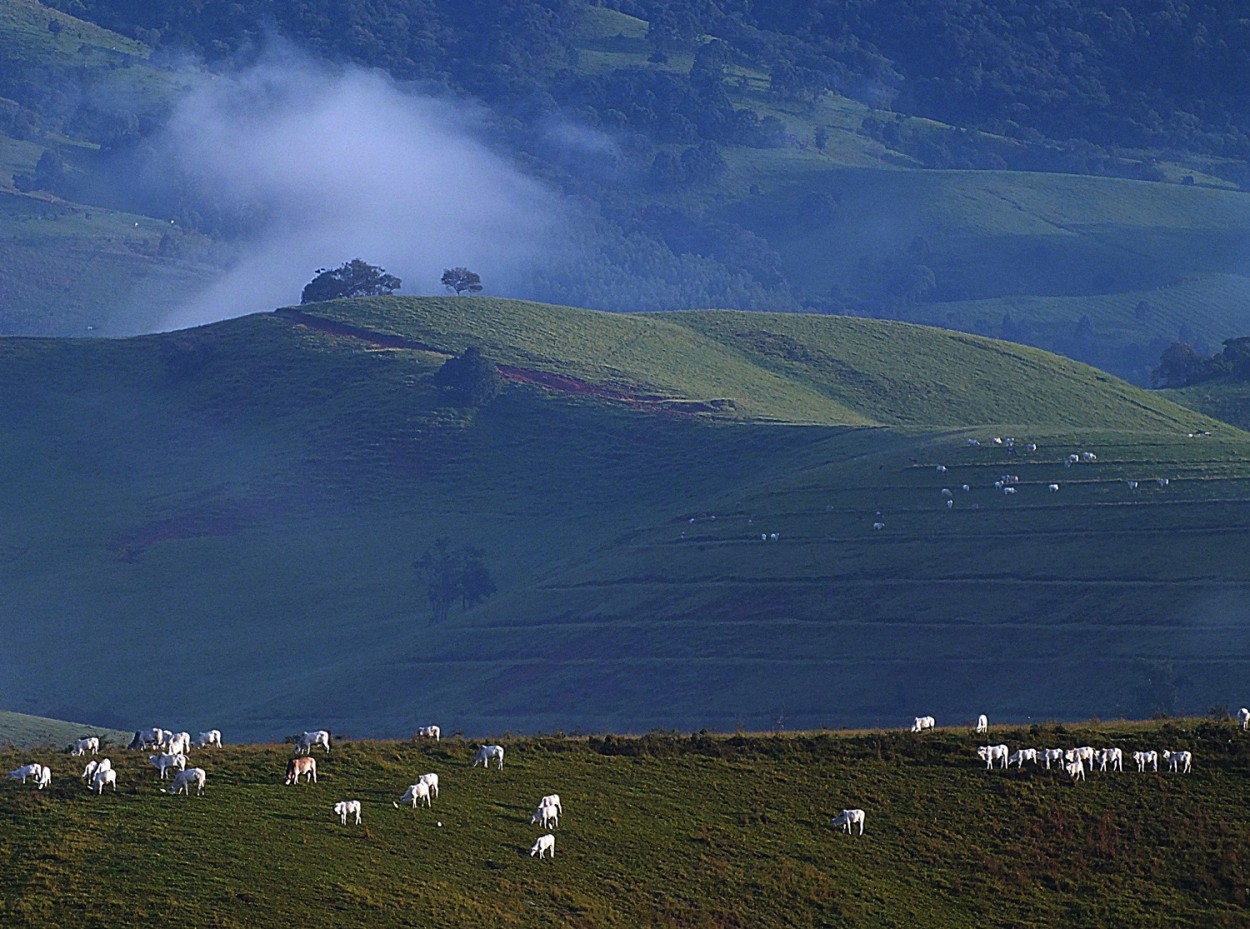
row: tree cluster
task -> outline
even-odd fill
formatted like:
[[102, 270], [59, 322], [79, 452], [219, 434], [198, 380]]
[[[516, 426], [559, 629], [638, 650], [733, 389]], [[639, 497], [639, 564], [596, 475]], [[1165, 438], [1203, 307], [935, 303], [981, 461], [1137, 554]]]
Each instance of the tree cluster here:
[[1250, 382], [1250, 337], [1239, 337], [1224, 341], [1222, 351], [1210, 356], [1204, 355], [1188, 342], [1176, 340], [1166, 348], [1152, 374], [1152, 383], [1159, 387], [1182, 387], [1211, 380], [1222, 379], [1241, 383]]
[[446, 621], [453, 606], [459, 600], [464, 610], [492, 595], [497, 589], [484, 562], [485, 553], [481, 549], [468, 545], [453, 547], [449, 537], [441, 537], [412, 564], [424, 586], [432, 612], [431, 623], [436, 624]]
[[358, 257], [332, 270], [318, 269], [313, 280], [303, 288], [300, 304], [363, 296], [389, 295], [401, 286], [402, 280], [385, 272], [382, 268], [368, 264]]

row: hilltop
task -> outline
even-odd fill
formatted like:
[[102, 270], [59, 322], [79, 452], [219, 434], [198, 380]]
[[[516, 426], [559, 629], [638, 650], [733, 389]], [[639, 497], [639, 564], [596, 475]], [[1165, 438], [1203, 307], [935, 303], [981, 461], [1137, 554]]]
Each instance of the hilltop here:
[[[1228, 704], [1244, 670], [1240, 597], [1249, 579], [1234, 540], [1250, 520], [1247, 434], [1076, 363], [1011, 344], [895, 322], [733, 312], [625, 315], [495, 299], [390, 297], [307, 306], [169, 334], [122, 340], [3, 339], [0, 471], [12, 489], [0, 517], [0, 551], [13, 662], [0, 703], [18, 711], [72, 716], [126, 730], [155, 724], [253, 739], [320, 726], [351, 735], [393, 735], [437, 719], [447, 732], [578, 731], [849, 725], [967, 712], [970, 703], [1010, 720], [1132, 714]], [[412, 563], [440, 537], [480, 549], [499, 592], [435, 625]], [[505, 373], [503, 394], [477, 410], [454, 407], [431, 381], [435, 370], [474, 343]], [[1067, 455], [1088, 449], [1099, 460], [1065, 468]], [[143, 653], [143, 680], [128, 672]], [[1012, 476], [1014, 496], [993, 487]], [[55, 698], [38, 682], [60, 680]]]
[[[1238, 928], [1245, 920], [1245, 790], [1250, 743], [1228, 720], [1172, 719], [1159, 722], [992, 727], [991, 740], [1011, 747], [1084, 745], [1193, 751], [1193, 774], [1137, 772], [1130, 756], [1123, 772], [1091, 773], [1083, 783], [1040, 767], [987, 771], [975, 755], [978, 738], [959, 726], [917, 736], [901, 731], [713, 735], [705, 733], [508, 739], [503, 769], [470, 769], [473, 742], [337, 741], [330, 753], [317, 752], [318, 781], [287, 788], [280, 783], [291, 746], [271, 744], [198, 751], [191, 760], [208, 772], [204, 796], [170, 797], [141, 753], [111, 750], [119, 788], [96, 797], [78, 782], [78, 759], [35, 754], [55, 770], [48, 790], [0, 781], [0, 851], [8, 863], [0, 910], [5, 925], [33, 929], [93, 921], [132, 926], [174, 906], [185, 923], [254, 926], [331, 920], [340, 927], [496, 926], [809, 925], [957, 927], [1150, 924], [1163, 912], [1179, 924]], [[554, 860], [539, 861], [527, 853], [542, 830], [529, 822], [537, 798], [555, 792], [563, 800]], [[427, 771], [439, 774], [440, 791], [430, 810], [392, 807], [407, 785]], [[863, 836], [830, 829], [830, 817], [847, 806], [866, 810]], [[344, 797], [362, 800], [363, 824], [341, 826], [331, 806]], [[3, 770], [32, 759], [31, 753], [0, 752]]]
[[[0, 15], [8, 77], [0, 87], [0, 333], [28, 335], [130, 335], [212, 318], [292, 300], [315, 270], [354, 256], [396, 264], [410, 294], [437, 289], [437, 262], [473, 262], [489, 290], [532, 299], [621, 311], [722, 307], [773, 312], [809, 311], [906, 320], [1030, 344], [1082, 360], [1143, 386], [1165, 346], [1179, 338], [1208, 348], [1246, 331], [1247, 130], [1236, 44], [1245, 26], [1234, 4], [1177, 8], [1165, 19], [1112, 4], [1049, 3], [1028, 25], [978, 1], [976, 16], [903, 0], [878, 0], [860, 9], [825, 3], [807, 20], [782, 4], [590, 4], [581, 0], [466, 6], [441, 0], [421, 4], [420, 29], [407, 2], [350, 3], [335, 17], [318, 7], [247, 0], [211, 14], [196, 7], [14, 1]], [[396, 149], [404, 165], [481, 138], [490, 157], [534, 196], [498, 219], [482, 218], [483, 207], [510, 204], [509, 187], [472, 173], [436, 183], [488, 192], [443, 218], [444, 198], [408, 200], [411, 177], [342, 152], [337, 160], [299, 130], [339, 116], [301, 109], [362, 73], [389, 92], [355, 100], [357, 118], [449, 107], [458, 130], [426, 126], [414, 144], [395, 118], [361, 128], [370, 152]], [[239, 100], [281, 99], [278, 74], [297, 74], [291, 107], [253, 125], [238, 99], [210, 132], [202, 91], [256, 82]], [[321, 185], [327, 213], [290, 212], [291, 191], [263, 183], [268, 172], [301, 186], [278, 160], [294, 150], [313, 173], [302, 187]], [[220, 142], [177, 149], [169, 128], [198, 118], [192, 137]], [[368, 213], [368, 204], [406, 204], [385, 221]], [[251, 140], [274, 121], [287, 127], [281, 140]], [[246, 284], [224, 300], [217, 288], [237, 274]], [[342, 189], [364, 214], [329, 206]], [[992, 58], [1001, 63], [991, 77], [967, 64]], [[524, 258], [501, 256], [519, 242], [531, 246]], [[1057, 47], [1082, 59], [1058, 68]], [[299, 234], [325, 226], [331, 232], [308, 243]], [[524, 227], [529, 216], [547, 217], [541, 232]], [[248, 305], [261, 285], [276, 292]]]

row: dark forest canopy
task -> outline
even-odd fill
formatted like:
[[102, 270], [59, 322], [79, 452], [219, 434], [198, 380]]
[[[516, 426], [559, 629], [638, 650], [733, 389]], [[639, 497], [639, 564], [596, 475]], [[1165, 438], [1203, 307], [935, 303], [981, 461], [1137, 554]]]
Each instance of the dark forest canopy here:
[[1028, 140], [1037, 134], [1062, 142], [1079, 139], [1101, 145], [1164, 146], [1241, 158], [1250, 154], [1250, 20], [1237, 0], [1192, 4], [1163, 0], [1125, 6], [1116, 0], [966, 0], [937, 4], [900, 0], [816, 0], [800, 3], [784, 0], [620, 0], [603, 4], [644, 19], [657, 55], [694, 51], [715, 37], [721, 44], [673, 85], [647, 97], [657, 105], [637, 105], [638, 74], [605, 79], [577, 72], [574, 32], [590, 3], [573, 0], [347, 0], [330, 4], [308, 0], [243, 0], [230, 4], [97, 0], [57, 0], [51, 4], [161, 48], [193, 49], [211, 60], [230, 58], [275, 31], [327, 57], [383, 68], [400, 78], [429, 81], [500, 103], [532, 102], [535, 95], [593, 112], [604, 123], [622, 119], [634, 127], [674, 136], [672, 128], [654, 124], [677, 113], [703, 113], [703, 119], [687, 119], [686, 140], [725, 138], [734, 110], [721, 96], [721, 66], [729, 62], [770, 72], [775, 93], [798, 100], [830, 89], [881, 107]]

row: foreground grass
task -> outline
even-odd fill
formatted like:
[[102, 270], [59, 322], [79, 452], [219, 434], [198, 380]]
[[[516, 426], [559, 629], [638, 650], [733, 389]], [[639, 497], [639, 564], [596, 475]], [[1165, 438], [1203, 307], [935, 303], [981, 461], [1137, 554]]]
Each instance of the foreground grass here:
[[[976, 737], [959, 727], [919, 737], [900, 731], [763, 736], [676, 735], [508, 740], [504, 770], [469, 769], [474, 743], [355, 742], [318, 757], [319, 783], [287, 788], [279, 780], [290, 746], [238, 746], [194, 756], [209, 773], [204, 797], [168, 797], [137, 752], [111, 751], [121, 774], [118, 793], [96, 797], [74, 781], [69, 759], [51, 756], [56, 778], [47, 792], [0, 783], [0, 854], [7, 863], [0, 895], [0, 920], [15, 927], [140, 924], [176, 907], [180, 924], [236, 927], [330, 918], [335, 926], [816, 926], [1017, 926], [1158, 924], [1161, 911], [1181, 925], [1241, 926], [1244, 918], [1250, 815], [1241, 801], [1250, 769], [1250, 739], [1227, 722], [1178, 720], [1161, 723], [1088, 724], [993, 730], [991, 739], [1012, 745], [1081, 745], [1192, 749], [1197, 759], [1193, 775], [1100, 773], [1081, 785], [1046, 770], [986, 771], [975, 758]], [[539, 862], [527, 853], [539, 829], [528, 820], [539, 795], [560, 792], [564, 807], [554, 862]], [[393, 809], [391, 802], [424, 771], [439, 772], [443, 789], [432, 810]], [[829, 816], [850, 805], [868, 811], [863, 838], [828, 829]], [[348, 796], [364, 801], [364, 826], [341, 827], [329, 807]], [[28, 757], [0, 751], [0, 768]]]

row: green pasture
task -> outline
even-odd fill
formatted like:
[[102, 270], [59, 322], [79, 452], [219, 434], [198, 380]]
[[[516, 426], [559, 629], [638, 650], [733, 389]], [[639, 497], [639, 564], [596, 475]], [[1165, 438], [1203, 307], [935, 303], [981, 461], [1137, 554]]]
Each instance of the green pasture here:
[[[1089, 924], [1158, 923], [1161, 912], [1178, 925], [1240, 926], [1244, 922], [1247, 740], [1229, 720], [1174, 719], [1161, 722], [1002, 726], [991, 720], [990, 741], [1016, 748], [1084, 745], [1193, 751], [1193, 774], [1138, 772], [1130, 758], [1124, 772], [1092, 773], [1084, 783], [1042, 768], [987, 771], [975, 755], [980, 740], [961, 724], [919, 736], [899, 730], [758, 735], [652, 733], [637, 739], [608, 735], [506, 739], [503, 770], [469, 767], [476, 742], [338, 741], [330, 754], [317, 752], [318, 783], [286, 787], [281, 782], [291, 745], [244, 745], [193, 753], [192, 762], [208, 772], [203, 796], [170, 796], [142, 753], [112, 749], [119, 790], [98, 796], [82, 786], [78, 760], [51, 753], [0, 751], [0, 768], [39, 759], [55, 771], [48, 790], [0, 782], [0, 850], [6, 863], [0, 918], [12, 927], [139, 924], [176, 909], [181, 923], [227, 927], [330, 920], [337, 926], [679, 926], [1051, 926], [1072, 921]], [[554, 860], [539, 861], [528, 853], [541, 829], [529, 820], [539, 797], [555, 792], [563, 801]], [[393, 807], [407, 785], [429, 770], [440, 775], [440, 793], [430, 809]], [[830, 818], [847, 806], [866, 810], [864, 836], [831, 829]], [[331, 806], [348, 797], [363, 801], [363, 823], [341, 825]]]
[[[1199, 710], [1236, 701], [1247, 667], [1243, 538], [1250, 525], [1250, 440], [1243, 432], [1088, 368], [1032, 349], [924, 327], [844, 318], [718, 312], [636, 316], [470, 297], [343, 301], [156, 336], [117, 340], [3, 339], [0, 471], [11, 491], [0, 503], [0, 569], [6, 664], [0, 706], [133, 728], [221, 729], [238, 741], [322, 726], [360, 736], [408, 732], [431, 714], [464, 731], [643, 731], [653, 728], [889, 725], [916, 712], [965, 713], [970, 701], [1011, 720]], [[440, 536], [481, 548], [499, 592], [434, 627], [412, 562]], [[475, 412], [454, 407], [429, 381], [445, 358], [473, 343], [510, 372], [500, 397]], [[1088, 450], [1099, 460], [1065, 468], [1066, 455]], [[1009, 497], [992, 486], [1008, 474], [1019, 480]]]

